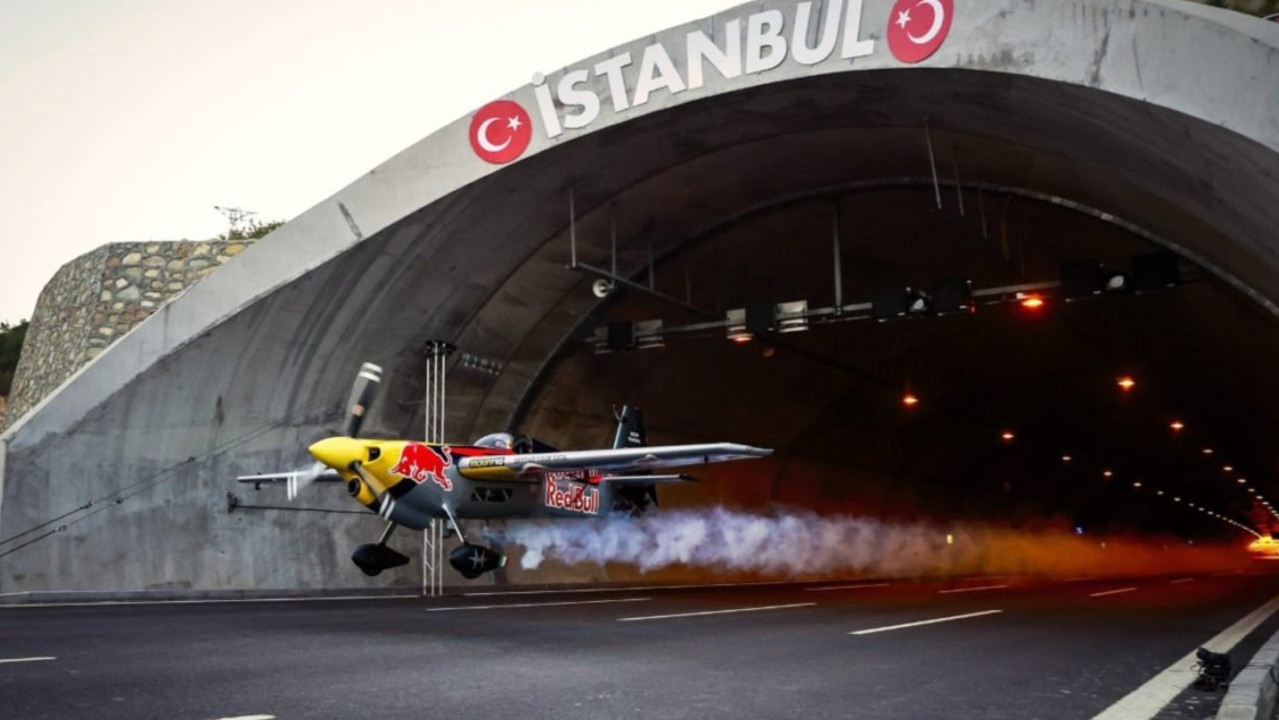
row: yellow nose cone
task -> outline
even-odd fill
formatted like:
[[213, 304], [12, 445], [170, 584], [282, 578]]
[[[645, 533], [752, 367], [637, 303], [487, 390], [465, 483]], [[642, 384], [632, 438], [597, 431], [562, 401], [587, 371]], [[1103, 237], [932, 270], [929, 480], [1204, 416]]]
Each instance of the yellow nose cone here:
[[309, 452], [319, 461], [332, 468], [342, 471], [348, 470], [354, 462], [363, 462], [367, 453], [364, 444], [352, 438], [339, 436], [325, 439], [315, 443], [309, 447]]

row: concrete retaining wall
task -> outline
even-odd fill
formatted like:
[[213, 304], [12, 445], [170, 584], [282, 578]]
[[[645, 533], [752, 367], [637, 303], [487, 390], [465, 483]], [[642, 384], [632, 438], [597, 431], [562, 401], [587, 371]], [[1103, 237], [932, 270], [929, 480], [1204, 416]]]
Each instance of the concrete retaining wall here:
[[47, 283], [40, 296], [28, 330], [5, 413], [0, 418], [0, 430], [23, 415], [89, 361], [160, 308], [254, 242], [250, 240], [234, 240], [122, 243], [104, 245], [65, 264]]

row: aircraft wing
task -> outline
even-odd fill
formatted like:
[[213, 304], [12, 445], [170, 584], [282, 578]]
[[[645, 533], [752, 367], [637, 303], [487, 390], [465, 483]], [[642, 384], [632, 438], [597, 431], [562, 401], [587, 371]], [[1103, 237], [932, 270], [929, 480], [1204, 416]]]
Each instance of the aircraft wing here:
[[509, 479], [523, 475], [558, 470], [588, 469], [603, 473], [622, 473], [706, 464], [763, 457], [771, 454], [773, 450], [732, 443], [701, 444], [605, 449], [487, 456], [464, 458], [459, 461], [458, 469], [464, 476], [475, 479]]
[[669, 474], [665, 475], [605, 475], [600, 478], [600, 483], [620, 484], [624, 485], [628, 484], [643, 485], [670, 484], [697, 481], [694, 477], [683, 474]]

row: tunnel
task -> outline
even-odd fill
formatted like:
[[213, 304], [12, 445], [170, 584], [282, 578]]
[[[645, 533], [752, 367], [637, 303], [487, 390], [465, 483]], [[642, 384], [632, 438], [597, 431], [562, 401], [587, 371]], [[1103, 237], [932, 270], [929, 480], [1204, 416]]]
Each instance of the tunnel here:
[[[600, 447], [610, 440], [616, 406], [642, 406], [652, 443], [736, 441], [775, 449], [770, 459], [707, 469], [699, 483], [662, 489], [666, 508], [797, 509], [943, 526], [964, 523], [1242, 545], [1276, 529], [1275, 495], [1279, 262], [1273, 228], [1279, 217], [1279, 93], [1270, 81], [1279, 62], [1279, 26], [1174, 1], [945, 2], [929, 56], [901, 55], [893, 46], [900, 2], [750, 3], [551, 72], [507, 96], [535, 127], [519, 157], [493, 156], [476, 138], [481, 110], [433, 134], [282, 227], [123, 338], [5, 433], [0, 535], [37, 539], [0, 566], [0, 592], [57, 589], [331, 588], [397, 582], [362, 578], [346, 560], [348, 548], [377, 537], [377, 518], [333, 513], [350, 502], [316, 487], [304, 503], [325, 513], [227, 511], [234, 475], [298, 464], [306, 445], [339, 423], [341, 401], [361, 361], [379, 362], [388, 376], [369, 427], [382, 436], [421, 436], [426, 347], [435, 340], [457, 347], [448, 360], [445, 437], [459, 443], [499, 430], [523, 431], [560, 447]], [[561, 567], [506, 578], [513, 582], [617, 579], [617, 570]]]

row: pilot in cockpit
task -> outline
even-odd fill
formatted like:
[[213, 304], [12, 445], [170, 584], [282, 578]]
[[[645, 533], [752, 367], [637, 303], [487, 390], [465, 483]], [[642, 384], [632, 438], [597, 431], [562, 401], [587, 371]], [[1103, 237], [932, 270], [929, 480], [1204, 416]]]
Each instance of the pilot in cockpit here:
[[486, 435], [475, 441], [474, 446], [478, 447], [511, 451], [514, 447], [514, 437], [510, 433], [500, 432]]

